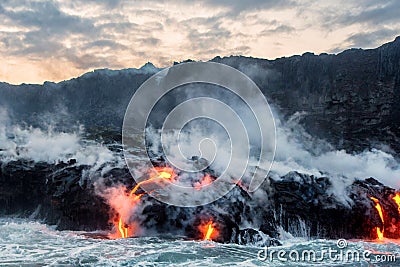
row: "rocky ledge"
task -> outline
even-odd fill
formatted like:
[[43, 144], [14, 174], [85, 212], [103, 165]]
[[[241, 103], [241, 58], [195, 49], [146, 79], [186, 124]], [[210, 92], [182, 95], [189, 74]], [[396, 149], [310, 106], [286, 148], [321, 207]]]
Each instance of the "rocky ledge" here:
[[[281, 177], [269, 177], [255, 193], [251, 194], [238, 185], [227, 195], [211, 204], [193, 208], [185, 208], [166, 205], [146, 195], [140, 199], [141, 208], [135, 219], [145, 233], [170, 234], [182, 235], [194, 239], [202, 239], [198, 228], [201, 223], [212, 218], [218, 234], [214, 241], [221, 242], [232, 242], [240, 244], [269, 245], [278, 245], [283, 231], [299, 236], [334, 239], [339, 238], [356, 238], [373, 239], [377, 237], [377, 228], [384, 233], [385, 237], [394, 238], [399, 237], [400, 217], [399, 210], [394, 199], [395, 190], [384, 185], [372, 178], [354, 181], [345, 189], [344, 196], [338, 196], [329, 177], [316, 177], [296, 172], [291, 172]], [[116, 214], [108, 205], [105, 199], [97, 194], [95, 188], [96, 180], [82, 179], [83, 173], [90, 170], [90, 166], [79, 166], [73, 159], [66, 163], [50, 164], [41, 162], [13, 161], [1, 163], [0, 176], [0, 198], [1, 214], [39, 219], [49, 224], [55, 224], [59, 230], [111, 230]], [[97, 175], [104, 185], [111, 186], [119, 184], [131, 189], [135, 184], [126, 168], [115, 168], [107, 171], [98, 171]], [[376, 207], [378, 203], [383, 210], [382, 219]]]

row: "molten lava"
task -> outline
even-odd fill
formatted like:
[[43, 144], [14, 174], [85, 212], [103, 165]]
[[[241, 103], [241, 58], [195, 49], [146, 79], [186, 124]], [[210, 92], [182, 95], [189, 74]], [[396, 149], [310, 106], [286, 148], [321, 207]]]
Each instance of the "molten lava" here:
[[208, 226], [206, 234], [204, 238], [204, 240], [210, 240], [211, 236], [212, 232], [213, 234], [214, 228], [213, 229], [212, 224], [211, 222]]
[[210, 221], [204, 226], [200, 226], [200, 231], [202, 232], [203, 236], [203, 240], [210, 241], [214, 238], [215, 239], [217, 235], [217, 232], [213, 225], [213, 223], [214, 222]]
[[133, 197], [135, 193], [140, 186], [144, 184], [155, 182], [158, 180], [171, 180], [176, 177], [176, 175], [173, 169], [169, 167], [155, 167], [153, 172], [150, 174], [150, 178], [146, 180], [139, 182], [131, 191], [129, 195], [131, 197]]
[[[375, 203], [376, 204], [375, 207], [378, 212], [379, 215], [383, 225], [384, 223], [383, 211], [378, 199], [374, 197], [370, 197]], [[384, 229], [381, 230], [380, 227], [376, 227], [376, 231], [377, 237], [380, 241], [381, 240], [384, 238]]]
[[377, 238], [378, 240], [382, 240], [384, 237], [383, 229], [382, 232], [379, 227], [376, 228]]
[[208, 174], [206, 174], [202, 179], [200, 182], [196, 182], [194, 185], [194, 188], [197, 190], [201, 190], [202, 187], [208, 185], [212, 183], [213, 181], [212, 177]]
[[371, 201], [372, 199], [375, 203], [376, 204], [375, 207], [377, 210], [381, 219], [382, 223], [384, 223], [383, 211], [381, 205], [379, 204], [379, 200], [373, 197], [371, 197]]
[[[169, 167], [155, 167], [150, 174], [150, 178], [146, 180], [140, 182], [130, 191], [128, 203], [129, 207], [128, 211], [135, 207], [138, 203], [141, 198], [144, 194], [144, 193], [136, 195], [136, 192], [140, 186], [144, 184], [156, 182], [162, 180], [169, 180], [175, 179], [176, 175], [173, 169]], [[120, 235], [116, 238], [126, 238], [130, 236], [133, 232], [129, 235], [129, 229], [133, 227], [125, 224], [123, 217], [128, 217], [126, 210], [122, 211], [117, 209], [117, 211], [120, 215], [117, 223], [115, 223], [115, 227], [119, 230]]]
[[400, 215], [400, 193], [396, 193], [396, 194], [392, 199], [394, 200], [398, 207], [398, 211]]
[[118, 224], [118, 228], [121, 235], [121, 238], [127, 238], [128, 236], [128, 228], [126, 227], [125, 226], [122, 220], [122, 217], [120, 217]]

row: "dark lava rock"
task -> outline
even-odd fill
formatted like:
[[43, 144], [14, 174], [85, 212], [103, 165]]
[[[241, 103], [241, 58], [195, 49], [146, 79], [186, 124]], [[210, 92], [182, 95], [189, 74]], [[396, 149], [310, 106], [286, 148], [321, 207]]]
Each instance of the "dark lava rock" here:
[[[265, 193], [261, 199], [259, 194], [251, 195], [238, 185], [225, 196], [210, 204], [204, 206], [183, 208], [164, 204], [146, 195], [141, 198], [140, 208], [132, 219], [138, 222], [149, 233], [183, 235], [195, 239], [202, 239], [204, 234], [200, 229], [206, 222], [212, 222], [219, 235], [212, 240], [223, 243], [234, 242], [239, 244], [278, 245], [279, 227], [293, 235], [322, 238], [376, 238], [375, 227], [385, 229], [385, 237], [399, 238], [397, 229], [400, 229], [400, 215], [396, 204], [393, 199], [395, 190], [384, 185], [372, 178], [354, 181], [347, 189], [348, 201], [339, 200], [333, 193], [332, 184], [327, 177], [316, 177], [296, 172], [291, 172], [279, 178], [270, 178], [259, 188]], [[58, 229], [85, 230], [110, 229], [116, 215], [103, 198], [96, 194], [95, 185], [96, 179], [81, 179], [90, 170], [90, 166], [79, 166], [73, 160], [66, 163], [50, 164], [25, 161], [13, 161], [2, 164], [0, 175], [0, 191], [1, 215], [13, 215], [43, 219], [50, 224], [56, 224]], [[100, 177], [104, 187], [122, 184], [131, 189], [135, 184], [126, 168], [114, 168], [104, 172], [96, 171], [93, 176]], [[382, 222], [371, 197], [376, 197], [384, 211], [384, 224]], [[259, 230], [247, 228], [247, 225], [259, 225]]]
[[279, 246], [282, 245], [280, 241], [274, 238], [272, 238], [266, 235], [261, 231], [249, 228], [245, 229], [240, 230], [237, 236], [235, 243], [242, 245], [251, 245], [261, 247]]
[[[397, 228], [399, 223], [400, 216], [395, 203], [392, 198], [395, 194], [395, 190], [385, 186], [374, 179], [370, 178], [363, 181], [357, 179], [347, 190], [351, 203], [346, 204], [336, 198], [330, 190], [329, 178], [318, 178], [293, 172], [281, 177], [283, 179], [276, 181], [271, 181], [276, 213], [279, 214], [279, 224], [287, 231], [293, 233], [298, 233], [312, 237], [337, 239], [335, 238], [376, 238], [376, 234], [373, 228], [383, 226], [378, 213], [375, 208], [375, 204], [369, 197], [373, 197], [377, 198], [384, 209], [385, 229]], [[390, 234], [384, 236], [400, 237], [394, 233]]]
[[[338, 149], [345, 149], [349, 152], [366, 150], [377, 144], [385, 144], [399, 154], [400, 150], [400, 37], [392, 42], [375, 49], [351, 49], [336, 55], [322, 54], [318, 56], [309, 53], [299, 56], [270, 60], [242, 57], [218, 57], [212, 60], [237, 68], [250, 76], [264, 93], [269, 101], [277, 105], [284, 119], [296, 114], [301, 114], [300, 123], [311, 135], [323, 138]], [[144, 209], [140, 222], [143, 227], [153, 228], [160, 232], [179, 231], [198, 239], [198, 225], [210, 217], [214, 217], [221, 232], [220, 242], [239, 242], [237, 237], [242, 236], [255, 241], [258, 233], [248, 230], [239, 230], [242, 225], [252, 224], [260, 226], [260, 230], [272, 238], [279, 238], [278, 227], [298, 235], [329, 238], [375, 238], [374, 227], [382, 227], [387, 237], [396, 237], [400, 224], [400, 216], [393, 198], [395, 190], [383, 185], [372, 178], [356, 181], [346, 189], [349, 201], [339, 200], [332, 192], [332, 185], [329, 177], [318, 177], [292, 172], [278, 179], [269, 179], [262, 187], [265, 192], [265, 199], [256, 198], [238, 186], [226, 196], [211, 204], [196, 208], [180, 208], [164, 205], [151, 198], [144, 198], [148, 205]], [[69, 131], [78, 121], [84, 125], [89, 138], [102, 142], [113, 144], [121, 142], [121, 127], [126, 107], [135, 91], [144, 81], [158, 70], [148, 65], [140, 70], [129, 69], [120, 71], [98, 70], [68, 81], [38, 85], [12, 85], [0, 82], [0, 105], [9, 111], [11, 124], [25, 123], [37, 127], [43, 127], [42, 122], [62, 106], [62, 113], [55, 122], [54, 128]], [[95, 193], [95, 179], [82, 179], [84, 172], [90, 172], [90, 166], [80, 166], [72, 159], [65, 163], [52, 164], [20, 160], [2, 163], [0, 170], [0, 214], [5, 215], [12, 214], [27, 217], [33, 214], [51, 224], [57, 224], [59, 229], [86, 230], [109, 229], [113, 213], [102, 198]], [[93, 177], [101, 178], [105, 187], [121, 183], [131, 189], [135, 184], [126, 168], [115, 168], [104, 172], [92, 173]], [[370, 197], [375, 197], [384, 208], [384, 224], [381, 220]], [[116, 146], [115, 150], [120, 151], [121, 147]]]
[[[400, 37], [375, 49], [350, 49], [336, 55], [328, 54], [315, 55], [310, 53], [270, 60], [239, 56], [217, 57], [210, 61], [228, 65], [242, 71], [255, 81], [270, 102], [279, 107], [279, 111], [284, 115], [284, 119], [296, 113], [303, 113], [300, 122], [310, 134], [326, 140], [337, 148], [349, 151], [362, 151], [376, 144], [385, 144], [400, 153]], [[43, 119], [60, 110], [62, 119], [55, 120], [55, 116], [51, 117], [56, 127], [67, 131], [71, 131], [71, 125], [78, 121], [85, 126], [91, 138], [111, 143], [121, 141], [121, 128], [126, 108], [136, 89], [158, 70], [144, 66], [141, 70], [128, 69], [116, 71], [104, 70], [96, 70], [71, 80], [55, 83], [13, 85], [0, 82], [0, 105], [6, 108], [11, 115], [11, 123], [18, 124], [25, 121], [28, 125], [41, 126]], [[110, 134], [104, 134], [104, 129], [109, 130]], [[98, 129], [102, 129], [102, 134], [98, 134]]]
[[101, 197], [95, 194], [93, 184], [79, 184], [83, 171], [89, 167], [71, 165], [73, 161], [68, 163], [50, 164], [41, 162], [37, 163], [19, 160], [2, 164], [0, 176], [0, 199], [1, 207], [0, 214], [5, 215], [11, 214], [24, 217], [28, 217], [32, 215], [38, 219], [43, 219], [50, 224], [57, 224], [59, 230], [69, 229], [72, 230], [90, 230], [103, 229], [108, 227], [108, 216], [109, 208]]

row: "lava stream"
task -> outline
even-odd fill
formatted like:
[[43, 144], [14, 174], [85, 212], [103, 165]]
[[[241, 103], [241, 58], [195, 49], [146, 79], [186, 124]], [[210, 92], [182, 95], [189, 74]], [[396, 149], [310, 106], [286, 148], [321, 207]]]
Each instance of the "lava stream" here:
[[120, 217], [118, 224], [118, 228], [121, 235], [121, 238], [127, 238], [128, 236], [128, 228], [126, 227], [125, 226], [122, 220], [122, 217]]
[[378, 226], [376, 229], [376, 231], [378, 240], [382, 240], [384, 237], [383, 229], [382, 232]]
[[194, 184], [194, 188], [197, 190], [201, 190], [202, 187], [208, 185], [212, 183], [213, 181], [212, 177], [208, 174], [206, 174], [202, 179], [201, 181]]
[[[375, 203], [376, 204], [375, 207], [378, 212], [379, 215], [383, 225], [384, 225], [384, 222], [383, 211], [378, 199], [374, 197], [370, 197]], [[383, 226], [381, 231], [380, 227], [376, 227], [376, 231], [377, 237], [380, 241], [381, 240], [384, 238], [384, 228]]]
[[[129, 196], [130, 203], [129, 204], [133, 209], [144, 194], [144, 193], [136, 195], [135, 193], [141, 185], [154, 182], [158, 180], [170, 180], [176, 177], [176, 175], [173, 169], [169, 167], [154, 167], [155, 174], [148, 179], [140, 182], [130, 191]], [[118, 223], [115, 227], [119, 230], [120, 236], [117, 238], [127, 238], [134, 233], [129, 234], [129, 228], [133, 228], [125, 223], [123, 218], [129, 217], [128, 214], [124, 214], [123, 212], [119, 211], [120, 217], [119, 215]]]
[[216, 231], [214, 227], [213, 226], [213, 222], [211, 221], [209, 221], [209, 223], [201, 228], [200, 230], [203, 234], [203, 240], [210, 241], [212, 240], [212, 237], [216, 235]]
[[[128, 194], [120, 192], [118, 196], [113, 203], [117, 203], [111, 206], [117, 211], [119, 215], [118, 220], [114, 222], [115, 229], [119, 229], [116, 234], [118, 235], [113, 238], [126, 238], [135, 234], [134, 228], [134, 224], [127, 223], [131, 215], [131, 210], [139, 203], [141, 198], [145, 193], [136, 194], [137, 190], [144, 184], [153, 183], [160, 181], [168, 181], [170, 182], [176, 178], [178, 174], [175, 174], [174, 169], [170, 167], [155, 167], [149, 175], [150, 178], [137, 183], [135, 187]], [[200, 230], [203, 235], [203, 240], [212, 240], [216, 238], [219, 232], [214, 228], [212, 220], [210, 220], [206, 225], [201, 227]], [[199, 183], [195, 185], [195, 189], [200, 190], [202, 186], [205, 186], [213, 182], [213, 180], [211, 176], [207, 174], [203, 178]], [[121, 192], [126, 192], [124, 187], [124, 190]]]
[[394, 200], [398, 207], [398, 211], [400, 215], [400, 193], [396, 193], [396, 194], [392, 199]]

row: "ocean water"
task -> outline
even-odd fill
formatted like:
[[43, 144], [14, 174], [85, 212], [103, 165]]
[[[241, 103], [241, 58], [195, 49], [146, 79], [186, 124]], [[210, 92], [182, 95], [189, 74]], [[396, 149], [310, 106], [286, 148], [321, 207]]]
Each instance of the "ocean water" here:
[[[318, 256], [314, 262], [306, 257], [295, 259], [296, 251], [301, 255], [305, 250], [318, 252], [329, 248], [339, 250], [337, 240], [307, 240], [303, 238], [291, 238], [283, 241], [283, 246], [277, 247], [264, 248], [231, 244], [221, 244], [213, 242], [187, 240], [182, 237], [146, 237], [112, 240], [89, 237], [100, 233], [88, 233], [72, 231], [58, 231], [52, 226], [24, 219], [6, 218], [0, 218], [0, 266], [7, 266], [400, 266], [400, 244], [394, 240], [385, 240], [381, 242], [356, 240], [343, 241], [346, 246], [342, 251], [356, 251], [361, 254], [366, 251], [371, 252], [366, 260], [348, 257], [338, 258], [339, 253], [334, 258], [325, 257], [321, 260]], [[278, 259], [277, 254], [280, 249], [286, 252], [286, 258]], [[269, 256], [272, 251], [276, 252], [271, 259], [264, 259], [265, 251]], [[289, 258], [288, 253], [292, 252], [293, 257]]]

